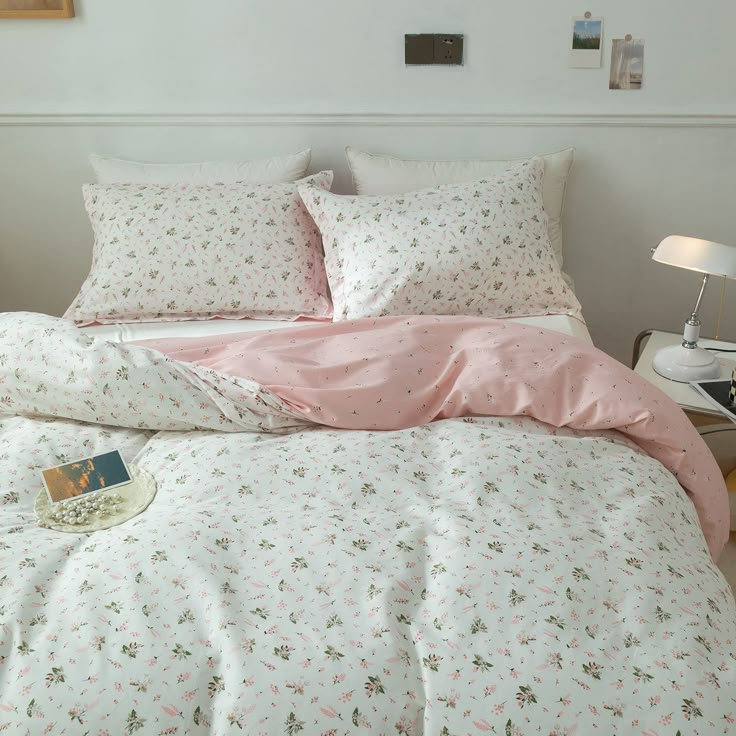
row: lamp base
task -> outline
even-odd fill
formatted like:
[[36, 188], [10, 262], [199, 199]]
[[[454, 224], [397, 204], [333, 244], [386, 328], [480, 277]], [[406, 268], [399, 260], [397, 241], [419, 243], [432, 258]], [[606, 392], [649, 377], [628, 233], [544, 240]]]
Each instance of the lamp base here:
[[662, 348], [655, 354], [652, 364], [654, 370], [660, 375], [673, 381], [686, 382], [720, 378], [721, 369], [718, 360], [709, 352], [701, 348], [686, 348], [681, 345], [675, 345]]

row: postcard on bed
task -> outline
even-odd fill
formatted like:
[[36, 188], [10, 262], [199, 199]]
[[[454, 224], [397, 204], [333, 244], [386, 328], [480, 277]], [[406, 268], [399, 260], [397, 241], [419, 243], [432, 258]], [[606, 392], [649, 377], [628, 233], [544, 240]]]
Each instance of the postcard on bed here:
[[41, 474], [49, 499], [53, 503], [88, 494], [121, 486], [133, 482], [130, 473], [119, 451], [115, 450], [42, 470]]

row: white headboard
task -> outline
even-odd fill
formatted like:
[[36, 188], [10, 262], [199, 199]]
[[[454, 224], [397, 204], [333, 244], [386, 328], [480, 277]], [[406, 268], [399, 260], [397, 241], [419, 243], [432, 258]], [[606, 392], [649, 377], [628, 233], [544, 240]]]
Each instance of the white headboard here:
[[[187, 161], [265, 156], [313, 147], [312, 169], [332, 168], [336, 172], [335, 191], [353, 191], [343, 149], [348, 144], [367, 150], [420, 158], [519, 157], [575, 146], [576, 158], [568, 184], [563, 221], [566, 269], [572, 276], [595, 342], [622, 360], [628, 360], [632, 338], [645, 326], [680, 328], [695, 289], [687, 272], [652, 263], [648, 249], [669, 233], [693, 234], [723, 242], [734, 242], [732, 173], [736, 168], [736, 117], [618, 116], [552, 116], [322, 115], [203, 116], [0, 116], [0, 310], [28, 310], [62, 314], [89, 270], [92, 241], [79, 187], [93, 177], [86, 157], [93, 152], [150, 161]], [[718, 290], [713, 288], [704, 310], [704, 334], [712, 330]], [[736, 321], [726, 319], [725, 336], [736, 337]]]

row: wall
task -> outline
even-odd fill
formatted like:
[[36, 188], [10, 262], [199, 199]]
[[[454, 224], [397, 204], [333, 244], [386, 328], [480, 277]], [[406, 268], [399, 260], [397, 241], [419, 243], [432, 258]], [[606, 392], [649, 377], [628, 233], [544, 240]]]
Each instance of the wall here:
[[[644, 326], [679, 327], [696, 295], [697, 277], [650, 261], [648, 248], [673, 231], [736, 243], [732, 214], [736, 157], [736, 71], [731, 48], [731, 30], [736, 24], [736, 6], [727, 2], [678, 0], [607, 0], [588, 7], [565, 0], [530, 0], [505, 4], [464, 0], [377, 0], [364, 4], [325, 0], [260, 3], [229, 0], [183, 3], [178, 0], [76, 0], [78, 17], [70, 21], [0, 21], [0, 309], [24, 309], [62, 313], [89, 269], [91, 239], [78, 188], [92, 177], [85, 157], [92, 152], [159, 161], [268, 155], [312, 145], [315, 168], [334, 167], [338, 192], [351, 190], [342, 150], [346, 143], [377, 151], [421, 157], [518, 156], [576, 146], [576, 161], [568, 192], [564, 222], [567, 266], [574, 278], [593, 335], [600, 346], [626, 361], [634, 335]], [[427, 31], [465, 32], [466, 64], [461, 68], [406, 68], [403, 64], [403, 33]], [[612, 93], [607, 88], [609, 40], [630, 33], [646, 40], [644, 90]], [[587, 10], [606, 19], [603, 70], [574, 70], [567, 67], [571, 17]], [[708, 294], [705, 332], [712, 332], [718, 289]], [[736, 318], [725, 322], [726, 335], [736, 339]], [[729, 284], [729, 314], [736, 297]]]

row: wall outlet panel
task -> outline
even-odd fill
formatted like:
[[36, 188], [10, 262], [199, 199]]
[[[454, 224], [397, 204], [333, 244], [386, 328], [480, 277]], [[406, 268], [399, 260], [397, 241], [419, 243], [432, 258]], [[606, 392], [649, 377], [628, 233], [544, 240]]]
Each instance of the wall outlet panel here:
[[405, 34], [405, 65], [463, 65], [463, 58], [464, 35], [460, 34]]
[[463, 55], [464, 37], [460, 34], [434, 34], [434, 64], [463, 65]]

